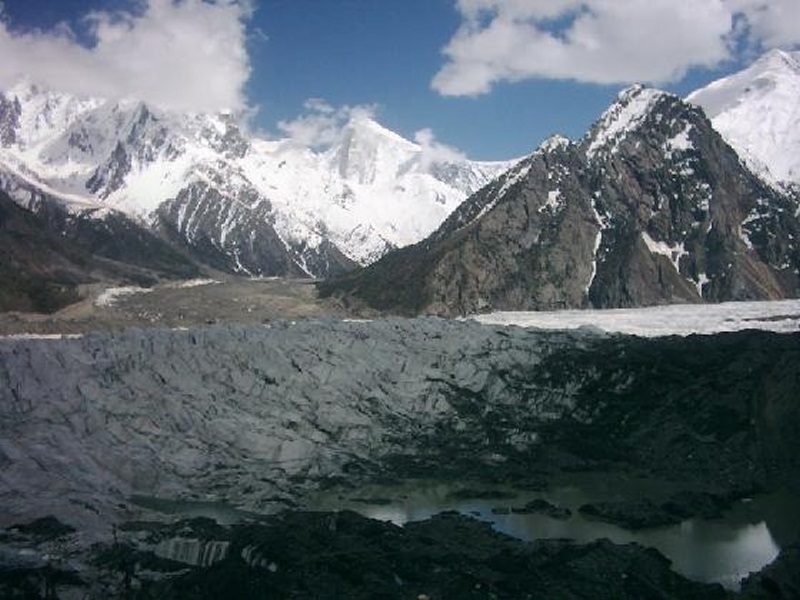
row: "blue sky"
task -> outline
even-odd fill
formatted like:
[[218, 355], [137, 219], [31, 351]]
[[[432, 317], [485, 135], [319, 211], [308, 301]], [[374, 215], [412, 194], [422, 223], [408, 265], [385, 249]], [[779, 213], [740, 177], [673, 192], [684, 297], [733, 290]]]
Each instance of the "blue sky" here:
[[800, 40], [800, 0], [772, 0], [766, 8], [757, 0], [266, 0], [245, 3], [229, 0], [4, 0], [4, 22], [0, 35], [0, 52], [7, 66], [0, 66], [0, 86], [23, 74], [60, 88], [109, 95], [141, 95], [147, 100], [179, 108], [210, 110], [222, 105], [253, 110], [255, 127], [277, 137], [293, 119], [310, 112], [303, 106], [309, 98], [323, 99], [332, 111], [369, 107], [378, 121], [411, 140], [417, 131], [430, 127], [438, 140], [476, 159], [504, 159], [527, 154], [551, 133], [579, 137], [628, 82], [645, 81], [682, 95], [745, 64], [768, 47], [795, 48]]

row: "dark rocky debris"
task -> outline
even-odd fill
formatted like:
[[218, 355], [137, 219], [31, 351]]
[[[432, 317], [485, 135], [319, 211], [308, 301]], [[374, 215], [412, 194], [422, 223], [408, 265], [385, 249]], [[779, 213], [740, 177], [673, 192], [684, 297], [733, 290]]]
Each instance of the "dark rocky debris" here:
[[434, 599], [617, 598], [727, 598], [727, 593], [719, 586], [690, 582], [670, 570], [668, 561], [657, 552], [634, 545], [619, 546], [603, 540], [581, 547], [562, 541], [543, 541], [527, 544], [493, 531], [487, 524], [455, 513], [443, 513], [429, 520], [400, 527], [387, 523], [369, 520], [351, 512], [332, 513], [284, 513], [265, 524], [234, 528], [234, 545], [227, 559], [206, 570], [193, 570], [160, 583], [145, 585], [139, 598], [279, 598], [318, 599], [417, 598], [425, 596]]
[[681, 519], [671, 514], [648, 499], [639, 499], [614, 502], [607, 502], [591, 503], [582, 505], [579, 510], [582, 514], [605, 521], [632, 530], [677, 524]]
[[[171, 431], [169, 443], [183, 439], [174, 411], [159, 412], [170, 397], [191, 398], [181, 414], [209, 432], [226, 415], [205, 413], [213, 406], [258, 407], [260, 418], [238, 418], [236, 433], [208, 468], [172, 482], [221, 490], [245, 500], [278, 497], [294, 500], [293, 487], [347, 481], [355, 498], [360, 484], [417, 477], [476, 482], [463, 487], [469, 497], [486, 496], [494, 487], [538, 489], [555, 475], [600, 470], [665, 479], [683, 489], [663, 499], [595, 506], [595, 514], [629, 527], [647, 527], [695, 516], [714, 516], [735, 498], [762, 490], [795, 489], [800, 478], [797, 393], [800, 376], [800, 335], [748, 331], [723, 335], [644, 339], [620, 336], [494, 328], [437, 319], [359, 323], [334, 322], [275, 324], [269, 328], [218, 326], [189, 331], [141, 331], [57, 341], [5, 340], [0, 345], [0, 399], [6, 431], [40, 436], [53, 411], [29, 398], [56, 398], [57, 407], [69, 406], [73, 427], [59, 448], [102, 442], [122, 397], [126, 420], [146, 399], [147, 415], [157, 414], [160, 429]], [[108, 581], [106, 597], [177, 598], [453, 598], [730, 598], [721, 587], [690, 582], [670, 570], [668, 560], [652, 550], [600, 541], [580, 546], [564, 541], [521, 542], [494, 532], [488, 525], [452, 513], [401, 528], [348, 513], [285, 512], [262, 521], [226, 528], [204, 521], [123, 530], [138, 543], [102, 549], [93, 573], [79, 573], [87, 585]], [[292, 477], [274, 467], [274, 453], [257, 463], [253, 445], [235, 447], [249, 423], [268, 424], [267, 406], [278, 416], [274, 429], [289, 440], [314, 440], [324, 431], [323, 450], [343, 449], [319, 476], [292, 461]], [[140, 444], [153, 445], [153, 436], [137, 438], [130, 433], [118, 455], [111, 443], [95, 454], [94, 467], [130, 469], [136, 459], [139, 473], [171, 472], [173, 453], [134, 453]], [[227, 543], [211, 565], [165, 564], [151, 548], [171, 538]], [[44, 568], [64, 568], [35, 561], [6, 568], [0, 579], [8, 597], [43, 597]], [[793, 594], [795, 552], [786, 550], [778, 562], [748, 582], [744, 594]], [[81, 422], [86, 410], [103, 411], [103, 425], [86, 438]], [[368, 421], [371, 437], [349, 437], [351, 414]], [[52, 484], [31, 462], [17, 463], [8, 455], [5, 464], [30, 467], [30, 476]], [[554, 506], [516, 503], [517, 508], [557, 514]], [[245, 454], [254, 462], [235, 473], [224, 462], [227, 452], [236, 468]], [[286, 407], [296, 412], [293, 421], [280, 429]], [[345, 398], [328, 413], [321, 410], [332, 397]], [[70, 474], [73, 488], [83, 483], [84, 471]], [[104, 388], [91, 387], [100, 368]], [[346, 368], [347, 377], [335, 378], [331, 374]], [[781, 546], [791, 549], [792, 539], [782, 539]], [[216, 436], [202, 439], [210, 449]], [[332, 429], [336, 418], [347, 427]], [[35, 455], [43, 464], [50, 454]]]

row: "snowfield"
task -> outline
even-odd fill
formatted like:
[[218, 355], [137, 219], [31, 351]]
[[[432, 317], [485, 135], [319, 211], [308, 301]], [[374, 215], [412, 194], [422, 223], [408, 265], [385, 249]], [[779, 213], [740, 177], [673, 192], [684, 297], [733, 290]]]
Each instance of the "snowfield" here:
[[[18, 119], [10, 122], [13, 143], [0, 145], [0, 185], [24, 206], [31, 188], [58, 199], [76, 212], [102, 208], [117, 210], [136, 220], [156, 225], [158, 209], [200, 184], [219, 193], [219, 217], [211, 233], [218, 247], [234, 256], [237, 249], [229, 244], [237, 229], [251, 230], [254, 221], [268, 218], [286, 248], [317, 248], [327, 240], [353, 261], [368, 265], [392, 248], [415, 243], [430, 234], [464, 199], [515, 164], [517, 160], [473, 161], [425, 136], [416, 143], [405, 139], [366, 115], [355, 115], [341, 124], [335, 140], [323, 147], [308, 147], [291, 138], [267, 140], [240, 129], [235, 117], [228, 114], [192, 114], [164, 110], [133, 100], [84, 99], [22, 83], [0, 92], [0, 102], [18, 108]], [[198, 229], [209, 228], [196, 201], [181, 205], [176, 224], [191, 242]], [[239, 264], [238, 272], [249, 273], [253, 265]]]
[[702, 107], [711, 119], [715, 128], [755, 172], [768, 182], [774, 184], [800, 184], [800, 84], [800, 52], [772, 50], [744, 70], [714, 82], [688, 95], [687, 100]]
[[633, 309], [573, 310], [533, 312], [498, 312], [470, 317], [480, 323], [498, 325], [514, 325], [531, 328], [550, 329], [574, 329], [583, 327], [594, 328], [607, 332], [614, 332], [649, 337], [698, 334], [707, 335], [715, 333], [755, 329], [779, 332], [800, 332], [800, 299], [791, 300], [762, 302], [731, 302], [718, 304], [661, 306]]

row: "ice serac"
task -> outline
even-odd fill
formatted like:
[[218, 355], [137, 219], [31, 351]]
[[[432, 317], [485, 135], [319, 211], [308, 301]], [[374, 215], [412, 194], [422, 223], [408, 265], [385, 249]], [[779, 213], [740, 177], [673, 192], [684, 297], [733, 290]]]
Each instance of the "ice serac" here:
[[437, 231], [420, 243], [388, 255], [365, 270], [322, 285], [322, 293], [346, 296], [353, 304], [401, 314], [435, 313], [449, 315], [498, 310], [629, 307], [674, 303], [795, 297], [800, 291], [800, 227], [794, 198], [771, 186], [747, 168], [716, 131], [701, 109], [667, 93], [637, 85], [623, 91], [579, 142], [555, 136], [521, 162], [462, 203]]
[[0, 171], [24, 178], [27, 186], [69, 205], [117, 210], [166, 236], [202, 262], [227, 271], [256, 275], [328, 276], [377, 259], [389, 249], [413, 243], [431, 233], [461, 201], [511, 164], [481, 163], [455, 157], [451, 160], [433, 159], [424, 148], [393, 133], [365, 115], [355, 116], [331, 148], [311, 150], [288, 140], [261, 140], [242, 130], [233, 114], [188, 114], [165, 111], [135, 100], [113, 101], [77, 98], [23, 83], [0, 95]]
[[772, 183], [800, 186], [800, 70], [800, 51], [772, 50], [742, 71], [716, 81], [690, 94], [686, 100], [702, 107], [711, 119], [714, 126], [743, 158], [751, 168]]

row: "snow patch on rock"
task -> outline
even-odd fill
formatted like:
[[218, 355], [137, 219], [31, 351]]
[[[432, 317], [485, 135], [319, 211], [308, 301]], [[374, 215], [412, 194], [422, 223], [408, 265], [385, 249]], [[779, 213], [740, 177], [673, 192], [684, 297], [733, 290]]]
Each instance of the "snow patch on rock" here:
[[682, 257], [689, 254], [685, 247], [683, 242], [677, 243], [670, 245], [662, 241], [656, 241], [645, 232], [642, 232], [641, 236], [649, 251], [654, 254], [662, 255], [668, 258], [673, 265], [676, 271], [680, 274], [680, 261]]
[[115, 305], [119, 299], [128, 296], [153, 292], [152, 288], [144, 288], [136, 286], [124, 286], [120, 287], [114, 287], [106, 289], [95, 298], [94, 305], [98, 307], [109, 307]]
[[656, 102], [665, 96], [665, 92], [644, 87], [640, 85], [635, 85], [621, 92], [617, 101], [603, 113], [596, 126], [591, 133], [591, 141], [586, 152], [587, 157], [591, 159], [602, 151], [614, 153], [630, 131], [635, 131], [650, 113]]

